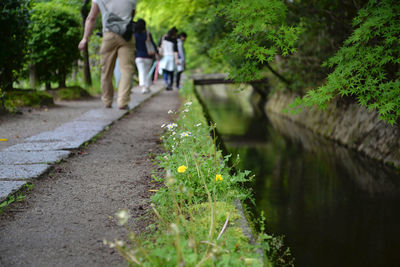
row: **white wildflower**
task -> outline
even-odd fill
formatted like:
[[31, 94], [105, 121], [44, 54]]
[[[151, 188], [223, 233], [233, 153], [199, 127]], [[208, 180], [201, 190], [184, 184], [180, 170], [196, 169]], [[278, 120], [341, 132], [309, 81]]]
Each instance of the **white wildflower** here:
[[168, 113], [169, 114], [173, 114], [175, 112], [173, 110], [169, 110]]
[[177, 225], [174, 223], [173, 222], [170, 226], [173, 232], [178, 233], [179, 233], [179, 229]]
[[203, 124], [199, 123], [194, 126], [197, 127], [198, 127], [202, 125]]
[[181, 112], [186, 112], [186, 113], [190, 111], [187, 109], [186, 109]]
[[167, 125], [165, 123], [161, 125], [161, 128], [163, 128]]
[[172, 130], [173, 128], [177, 127], [177, 124], [175, 123], [171, 123], [166, 126], [168, 130]]
[[126, 209], [125, 209], [118, 211], [116, 214], [116, 215], [119, 220], [119, 224], [122, 225], [126, 224], [128, 220], [130, 217], [129, 211]]
[[124, 241], [121, 240], [117, 240], [116, 239], [115, 244], [120, 247], [124, 246]]
[[192, 105], [192, 102], [188, 102], [184, 104], [187, 108], [188, 107]]
[[174, 130], [171, 135], [175, 135], [176, 133]]
[[184, 132], [182, 133], [181, 133], [180, 137], [181, 135], [181, 138], [190, 136], [191, 134], [191, 132]]

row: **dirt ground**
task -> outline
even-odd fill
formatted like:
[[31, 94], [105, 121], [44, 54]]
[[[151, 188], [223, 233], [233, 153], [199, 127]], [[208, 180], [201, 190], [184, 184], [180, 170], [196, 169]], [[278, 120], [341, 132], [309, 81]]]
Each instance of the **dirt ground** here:
[[[147, 224], [143, 217], [149, 204], [150, 190], [155, 186], [151, 181], [151, 173], [155, 167], [150, 159], [150, 154], [156, 154], [161, 150], [159, 137], [162, 131], [160, 125], [170, 120], [167, 110], [178, 108], [179, 101], [177, 92], [163, 91], [145, 103], [134, 111], [113, 124], [98, 140], [85, 148], [74, 152], [73, 156], [55, 166], [53, 170], [39, 179], [33, 181], [34, 187], [32, 192], [28, 193], [25, 202], [13, 204], [9, 210], [0, 216], [0, 266], [122, 266], [126, 265], [117, 252], [103, 245], [103, 239], [112, 240], [126, 236], [126, 230], [118, 225], [113, 217], [117, 211], [123, 208], [129, 209], [133, 217], [128, 224], [137, 232], [143, 232]], [[48, 116], [55, 116], [54, 118], [38, 116], [41, 120], [63, 122], [51, 111]], [[46, 124], [40, 123], [41, 131], [28, 133], [30, 135], [47, 130]], [[87, 105], [93, 108], [100, 106], [99, 102], [89, 101]], [[13, 135], [24, 136], [16, 129]], [[76, 108], [72, 112], [83, 113]], [[27, 115], [34, 117], [35, 111]], [[71, 113], [63, 116], [76, 116]]]

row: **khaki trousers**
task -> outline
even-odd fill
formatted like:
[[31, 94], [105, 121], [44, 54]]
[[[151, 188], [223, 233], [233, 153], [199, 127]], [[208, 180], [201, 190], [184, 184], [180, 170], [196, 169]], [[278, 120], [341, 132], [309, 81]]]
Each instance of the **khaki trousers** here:
[[112, 32], [104, 32], [103, 35], [102, 45], [100, 50], [101, 58], [101, 77], [102, 99], [103, 103], [107, 106], [112, 106], [114, 90], [112, 82], [113, 72], [115, 65], [116, 59], [118, 56], [121, 75], [118, 90], [118, 96], [117, 103], [119, 108], [124, 107], [130, 102], [130, 93], [134, 71], [135, 49], [135, 39], [133, 35], [130, 41], [125, 40], [120, 36]]

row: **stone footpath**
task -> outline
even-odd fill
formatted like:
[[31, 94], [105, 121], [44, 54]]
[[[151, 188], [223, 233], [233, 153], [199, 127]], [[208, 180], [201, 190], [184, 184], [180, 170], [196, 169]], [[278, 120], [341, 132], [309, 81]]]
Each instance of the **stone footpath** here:
[[27, 182], [40, 176], [43, 174], [56, 163], [66, 158], [71, 154], [71, 150], [78, 148], [90, 140], [114, 122], [119, 119], [131, 110], [135, 108], [162, 90], [161, 84], [158, 84], [153, 87], [151, 94], [141, 94], [138, 89], [132, 90], [131, 101], [129, 104], [129, 110], [118, 110], [114, 103], [112, 109], [98, 108], [100, 109], [93, 109], [78, 117], [70, 122], [66, 123], [51, 131], [47, 131], [30, 137], [23, 142], [6, 148], [0, 151], [0, 203], [7, 199], [11, 195], [23, 187]]

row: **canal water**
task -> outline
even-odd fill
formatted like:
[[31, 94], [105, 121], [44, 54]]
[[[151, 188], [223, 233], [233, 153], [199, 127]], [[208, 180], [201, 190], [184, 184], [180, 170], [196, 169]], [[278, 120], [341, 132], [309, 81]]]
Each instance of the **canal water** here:
[[226, 85], [214, 85], [212, 86], [198, 86], [197, 90], [208, 110], [210, 117], [217, 125], [217, 129], [229, 153], [240, 156], [239, 169], [249, 170], [257, 176], [253, 186], [256, 205], [256, 213], [264, 212], [266, 218], [267, 229], [275, 235], [285, 235], [284, 241], [290, 248], [295, 260], [295, 265], [300, 267], [327, 266], [400, 266], [400, 177], [394, 170], [360, 155], [335, 143], [319, 137], [306, 129], [279, 116], [264, 113], [251, 103], [258, 97], [253, 94], [250, 86], [241, 91]]

